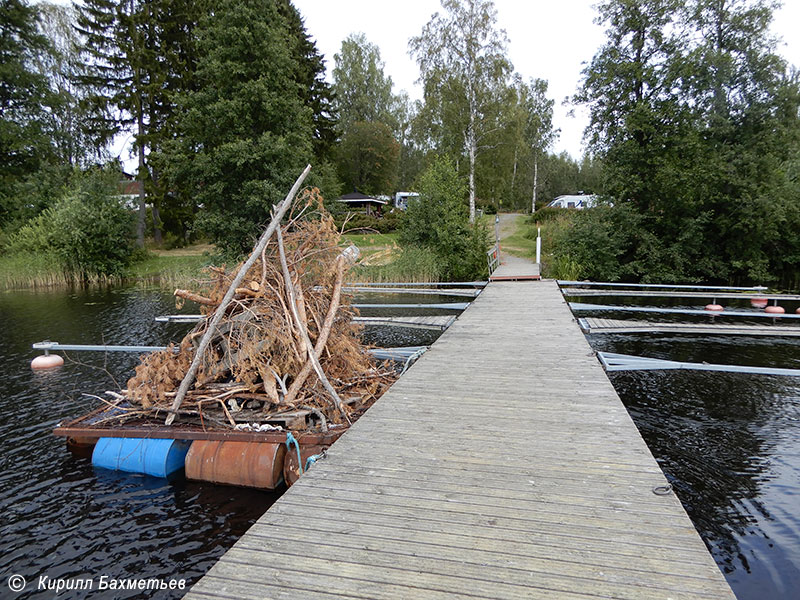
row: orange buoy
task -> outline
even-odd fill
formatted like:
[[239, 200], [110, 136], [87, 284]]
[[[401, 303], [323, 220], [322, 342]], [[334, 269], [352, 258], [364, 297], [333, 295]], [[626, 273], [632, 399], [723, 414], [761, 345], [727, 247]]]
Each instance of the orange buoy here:
[[764, 298], [752, 298], [751, 301], [751, 306], [755, 308], [764, 308], [766, 307], [768, 303], [768, 299]]
[[773, 306], [768, 306], [764, 309], [766, 313], [779, 314], [784, 314], [786, 310], [782, 307], [775, 305], [771, 305]]
[[798, 307], [795, 312], [796, 314], [800, 314], [800, 307]]
[[705, 310], [710, 311], [718, 312], [724, 310], [724, 306], [717, 304], [709, 304], [705, 306]]
[[64, 364], [64, 360], [60, 355], [52, 354], [39, 355], [31, 361], [31, 368], [35, 370], [40, 370], [49, 369], [62, 366]]

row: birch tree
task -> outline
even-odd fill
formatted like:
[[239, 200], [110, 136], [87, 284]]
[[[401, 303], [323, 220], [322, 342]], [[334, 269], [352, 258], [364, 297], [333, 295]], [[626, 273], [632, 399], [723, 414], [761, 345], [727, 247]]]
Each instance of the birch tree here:
[[420, 67], [426, 102], [430, 99], [439, 104], [443, 114], [450, 113], [449, 123], [457, 126], [463, 152], [468, 161], [470, 223], [475, 221], [475, 172], [476, 162], [484, 136], [496, 128], [490, 117], [498, 104], [497, 92], [505, 89], [511, 66], [506, 54], [507, 38], [504, 30], [497, 29], [497, 12], [491, 0], [440, 0], [444, 13], [435, 13], [424, 27], [421, 35], [410, 39], [410, 51]]

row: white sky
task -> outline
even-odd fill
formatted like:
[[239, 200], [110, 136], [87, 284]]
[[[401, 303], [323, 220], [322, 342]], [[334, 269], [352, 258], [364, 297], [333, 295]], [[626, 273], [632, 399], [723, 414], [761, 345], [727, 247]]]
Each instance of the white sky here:
[[[584, 62], [588, 62], [604, 41], [604, 30], [593, 23], [595, 0], [495, 0], [499, 27], [506, 30], [509, 40], [509, 56], [516, 70], [525, 80], [534, 77], [549, 80], [549, 97], [555, 100], [554, 126], [561, 129], [561, 135], [553, 147], [556, 152], [567, 151], [576, 159], [583, 155], [582, 133], [589, 120], [584, 109], [575, 109], [575, 117], [567, 116], [572, 107], [563, 105], [563, 100], [575, 92]], [[419, 34], [434, 12], [441, 10], [438, 0], [403, 0], [396, 2], [381, 0], [292, 0], [304, 18], [307, 31], [316, 41], [318, 50], [325, 56], [329, 77], [334, 64], [333, 55], [340, 50], [341, 43], [350, 33], [363, 32], [369, 41], [378, 46], [388, 74], [395, 84], [395, 92], [405, 89], [413, 99], [421, 99], [421, 91], [415, 83], [419, 75], [416, 64], [408, 54], [408, 39]], [[790, 63], [800, 67], [800, 0], [785, 0], [785, 6], [775, 14], [774, 32], [785, 40], [781, 52]]]

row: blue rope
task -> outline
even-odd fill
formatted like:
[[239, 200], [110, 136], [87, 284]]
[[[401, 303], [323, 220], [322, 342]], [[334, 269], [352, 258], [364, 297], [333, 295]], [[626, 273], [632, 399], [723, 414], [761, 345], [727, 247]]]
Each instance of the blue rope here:
[[325, 454], [314, 454], [316, 455], [309, 456], [306, 461], [305, 466], [305, 472], [306, 470], [307, 472], [311, 465], [312, 465], [316, 463], [318, 459], [322, 458]]
[[287, 434], [285, 444], [289, 452], [293, 443], [295, 447], [297, 454], [298, 465], [300, 470], [300, 474], [303, 474], [304, 470], [302, 461], [301, 460], [300, 449], [299, 444], [291, 432], [292, 431], [287, 431]]

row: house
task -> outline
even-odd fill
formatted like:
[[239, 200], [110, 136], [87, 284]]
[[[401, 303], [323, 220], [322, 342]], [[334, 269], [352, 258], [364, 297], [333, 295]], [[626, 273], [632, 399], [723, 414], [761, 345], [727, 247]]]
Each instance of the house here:
[[380, 216], [384, 205], [388, 204], [388, 200], [384, 200], [377, 198], [368, 196], [359, 192], [355, 191], [339, 197], [338, 201], [346, 204], [352, 210], [362, 209], [368, 215]]
[[395, 195], [394, 206], [399, 209], [404, 210], [407, 208], [409, 200], [413, 198], [418, 198], [419, 194], [415, 192], [397, 192]]
[[587, 208], [591, 208], [597, 205], [598, 200], [598, 196], [593, 194], [579, 194], [575, 195], [561, 195], [546, 205], [549, 207], [582, 209]]

